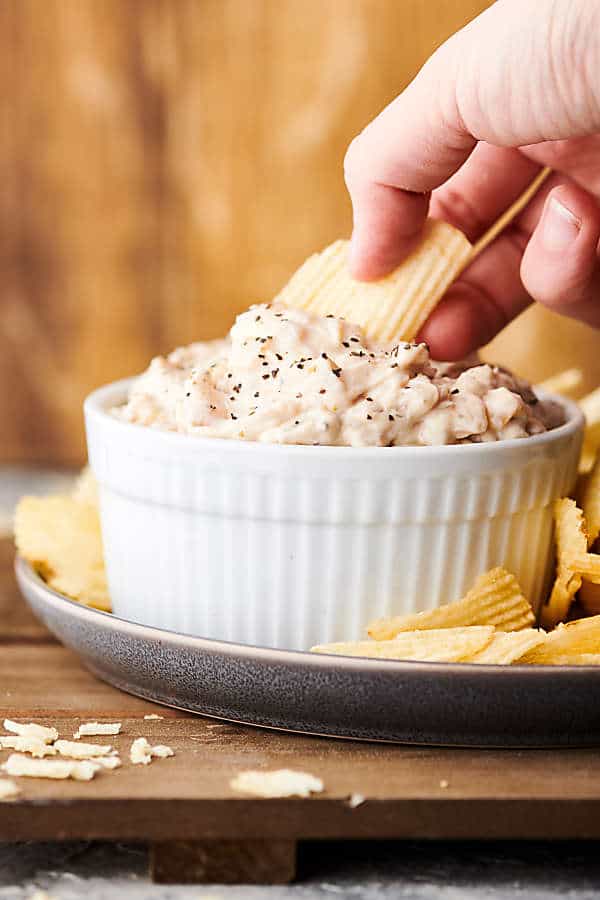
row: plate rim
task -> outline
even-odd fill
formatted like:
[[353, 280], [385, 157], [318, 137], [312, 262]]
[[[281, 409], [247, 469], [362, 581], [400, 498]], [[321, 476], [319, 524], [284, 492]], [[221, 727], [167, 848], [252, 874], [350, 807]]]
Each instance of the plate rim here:
[[458, 675], [465, 674], [473, 675], [475, 669], [484, 674], [494, 674], [505, 679], [518, 676], [532, 678], [569, 673], [571, 677], [578, 672], [589, 677], [594, 671], [600, 679], [600, 666], [586, 665], [507, 665], [458, 662], [381, 659], [325, 653], [313, 653], [308, 650], [296, 650], [262, 646], [215, 639], [164, 629], [123, 618], [113, 613], [90, 607], [70, 598], [48, 585], [22, 555], [15, 554], [15, 573], [20, 590], [24, 595], [23, 582], [45, 603], [62, 612], [66, 609], [77, 618], [94, 622], [97, 617], [101, 617], [104, 627], [120, 631], [126, 630], [134, 637], [184, 644], [185, 646], [230, 656], [245, 656], [273, 664], [279, 661], [289, 664], [306, 665], [319, 669], [346, 671], [351, 670], [369, 672], [382, 671], [391, 674], [394, 670]]

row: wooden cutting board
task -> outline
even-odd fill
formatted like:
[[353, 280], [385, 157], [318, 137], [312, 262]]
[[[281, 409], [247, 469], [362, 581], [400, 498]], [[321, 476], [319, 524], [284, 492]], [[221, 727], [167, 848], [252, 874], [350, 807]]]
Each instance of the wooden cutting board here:
[[[0, 840], [132, 840], [150, 842], [153, 877], [160, 882], [282, 883], [294, 878], [296, 845], [302, 839], [503, 839], [600, 839], [600, 755], [596, 750], [514, 751], [467, 750], [374, 744], [306, 737], [233, 725], [157, 706], [123, 693], [97, 680], [35, 620], [18, 593], [12, 572], [13, 551], [9, 541], [0, 541], [0, 716], [55, 725], [63, 737], [70, 737], [82, 720], [122, 721], [122, 734], [109, 740], [121, 750], [122, 769], [102, 773], [89, 783], [20, 779], [21, 795], [15, 802], [0, 803]], [[305, 800], [297, 798], [268, 800], [240, 795], [229, 787], [233, 775], [244, 769], [270, 770], [284, 767], [309, 772], [324, 779], [325, 793]], [[128, 763], [128, 746], [138, 735], [173, 747], [176, 756], [143, 767]], [[359, 794], [365, 800], [353, 808], [348, 798]], [[164, 716], [159, 720], [144, 720], [151, 712]]]

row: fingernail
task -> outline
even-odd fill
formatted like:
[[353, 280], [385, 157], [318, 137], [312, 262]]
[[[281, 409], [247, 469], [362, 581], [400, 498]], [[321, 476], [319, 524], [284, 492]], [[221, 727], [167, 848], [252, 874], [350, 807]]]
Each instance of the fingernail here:
[[544, 213], [544, 219], [542, 227], [542, 240], [546, 249], [553, 253], [566, 251], [579, 235], [582, 225], [581, 220], [564, 205], [554, 197], [550, 197]]

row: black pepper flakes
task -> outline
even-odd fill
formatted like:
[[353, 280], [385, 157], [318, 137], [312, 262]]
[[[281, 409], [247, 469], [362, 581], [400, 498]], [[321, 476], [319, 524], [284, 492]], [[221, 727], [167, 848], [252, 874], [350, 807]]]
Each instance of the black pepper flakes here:
[[455, 395], [459, 393], [459, 389], [457, 388], [455, 388], [450, 391], [450, 392], [451, 395]]
[[267, 373], [265, 374], [263, 374], [262, 379], [265, 380], [269, 379], [270, 377], [271, 376]]
[[257, 390], [254, 394], [254, 398], [258, 398], [259, 397], [259, 393]]
[[388, 420], [391, 422], [395, 421], [394, 416], [392, 414], [388, 414]]
[[271, 371], [272, 378], [276, 378], [279, 371], [279, 370], [280, 369], [276, 368]]
[[231, 413], [230, 412], [231, 419], [236, 420], [237, 420], [238, 417], [235, 414]]
[[326, 389], [324, 388], [320, 389], [319, 392], [320, 394], [324, 394], [326, 393]]
[[341, 376], [342, 370], [341, 368], [333, 368], [332, 371], [334, 375], [338, 378], [342, 377]]
[[283, 360], [283, 356], [281, 354], [277, 353], [276, 354], [275, 353], [276, 357], [279, 361], [281, 361]]
[[368, 419], [366, 420], [372, 420], [372, 416], [373, 415], [367, 414], [366, 418]]
[[350, 345], [349, 342], [345, 341], [343, 341], [342, 344], [344, 347], [349, 348]]

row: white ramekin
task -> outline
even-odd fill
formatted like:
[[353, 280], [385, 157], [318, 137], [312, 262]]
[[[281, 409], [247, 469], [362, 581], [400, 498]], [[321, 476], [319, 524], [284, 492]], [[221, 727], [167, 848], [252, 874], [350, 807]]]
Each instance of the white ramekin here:
[[282, 648], [307, 648], [316, 643], [358, 638], [373, 617], [419, 611], [459, 597], [480, 573], [500, 563], [515, 573], [534, 607], [538, 606], [548, 582], [553, 500], [571, 490], [576, 476], [583, 420], [575, 404], [561, 400], [569, 420], [561, 428], [523, 440], [456, 446], [389, 448], [351, 448], [275, 445], [194, 437], [123, 423], [108, 412], [126, 399], [127, 380], [96, 390], [84, 403], [90, 463], [99, 483], [102, 527], [109, 586], [115, 614], [134, 621], [200, 636]]

